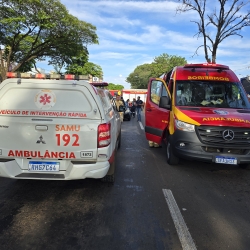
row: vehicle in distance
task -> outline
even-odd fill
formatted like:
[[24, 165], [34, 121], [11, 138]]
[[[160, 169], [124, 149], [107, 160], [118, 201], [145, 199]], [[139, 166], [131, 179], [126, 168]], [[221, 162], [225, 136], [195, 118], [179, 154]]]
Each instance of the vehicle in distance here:
[[97, 178], [110, 182], [114, 181], [116, 151], [121, 142], [121, 126], [120, 117], [113, 98], [107, 90], [93, 86], [87, 80], [75, 80], [75, 75], [65, 75], [64, 79], [48, 79], [44, 74], [39, 74], [29, 79], [18, 78], [15, 73], [8, 73], [9, 78], [3, 81], [0, 86], [0, 115], [1, 119], [0, 126], [0, 176], [19, 179], [70, 180], [74, 179]]
[[175, 67], [161, 78], [153, 78], [149, 80], [145, 115], [146, 119], [145, 128], [146, 136], [149, 141], [158, 144], [165, 142], [167, 146], [167, 162], [173, 165], [178, 163], [180, 158], [227, 164], [247, 166], [250, 162], [250, 105], [245, 91], [240, 81], [234, 73], [228, 66], [217, 64], [203, 63], [205, 64], [188, 64], [184, 66]]

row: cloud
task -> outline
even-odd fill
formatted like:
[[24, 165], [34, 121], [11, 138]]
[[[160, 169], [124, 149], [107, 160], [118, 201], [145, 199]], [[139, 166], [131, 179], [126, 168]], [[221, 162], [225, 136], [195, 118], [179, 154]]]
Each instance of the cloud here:
[[[160, 27], [156, 25], [149, 25], [143, 27], [137, 32], [132, 33], [128, 31], [118, 31], [106, 29], [101, 29], [99, 32], [101, 38], [104, 37], [109, 37], [110, 40], [114, 40], [112, 39], [118, 40], [127, 41], [135, 43], [136, 42], [144, 44], [157, 43], [165, 36], [163, 32], [164, 30]], [[107, 45], [107, 41], [106, 39], [106, 43]]]
[[90, 55], [90, 59], [94, 59], [98, 58], [105, 61], [108, 59], [120, 59], [118, 60], [122, 59], [124, 60], [126, 59], [130, 59], [134, 57], [134, 54], [128, 53], [121, 53], [109, 51], [105, 51], [103, 52], [97, 53], [94, 55]]
[[[176, 22], [176, 16], [178, 16], [178, 19], [187, 20], [188, 17], [193, 17], [193, 11], [179, 14], [176, 13], [176, 9], [179, 3], [172, 1], [121, 1], [117, 0], [111, 1], [96, 1], [68, 0], [62, 0], [61, 2], [66, 5], [70, 13], [75, 16], [82, 20], [86, 21], [98, 26], [116, 25], [129, 26], [140, 25], [145, 18], [149, 18], [167, 20], [172, 22]], [[131, 15], [138, 16], [138, 18], [131, 18]], [[145, 15], [142, 18], [141, 15]]]
[[121, 13], [135, 11], [133, 12], [160, 13], [166, 13], [170, 12], [175, 11], [177, 7], [179, 4], [173, 1], [121, 1], [117, 0], [111, 1], [102, 1], [94, 0], [96, 1], [75, 0], [62, 0], [61, 2], [67, 6], [69, 10], [91, 10], [91, 13], [95, 13], [97, 10], [101, 10], [105, 13], [109, 13], [118, 15]]
[[[178, 1], [146, 1], [114, 0], [100, 1], [96, 0], [92, 1], [78, 0], [61, 0], [62, 4], [65, 4], [70, 13], [80, 19], [90, 23], [97, 27], [97, 34], [99, 38], [99, 45], [88, 45], [90, 61], [99, 65], [103, 68], [105, 81], [117, 83], [125, 82], [126, 77], [139, 65], [146, 63], [151, 63], [155, 57], [163, 53], [185, 57], [189, 63], [205, 62], [203, 46], [198, 51], [198, 55], [194, 55], [197, 48], [203, 44], [203, 38], [198, 39], [194, 36], [197, 32], [197, 25], [189, 21], [199, 18], [195, 12], [189, 12], [176, 14], [176, 9], [179, 4]], [[236, 36], [229, 37], [220, 44], [217, 53], [217, 59], [218, 63], [229, 65], [232, 69], [241, 68], [241, 65], [248, 65], [249, 61], [247, 57], [250, 47], [249, 38], [249, 30], [246, 28], [241, 31], [244, 37], [243, 39]], [[214, 9], [214, 4], [209, 6]]]

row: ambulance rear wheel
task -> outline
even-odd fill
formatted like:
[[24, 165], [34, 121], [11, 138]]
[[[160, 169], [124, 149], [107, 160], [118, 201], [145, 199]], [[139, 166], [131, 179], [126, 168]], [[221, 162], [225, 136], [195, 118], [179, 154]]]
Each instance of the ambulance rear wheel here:
[[167, 163], [170, 165], [177, 165], [179, 162], [179, 158], [175, 156], [173, 152], [172, 146], [169, 141], [167, 144]]
[[118, 137], [118, 144], [117, 148], [118, 150], [121, 146], [121, 130]]
[[107, 175], [102, 178], [102, 182], [106, 182], [111, 183], [113, 184], [115, 181], [115, 161], [114, 159], [113, 163], [110, 164], [110, 167], [108, 172]]

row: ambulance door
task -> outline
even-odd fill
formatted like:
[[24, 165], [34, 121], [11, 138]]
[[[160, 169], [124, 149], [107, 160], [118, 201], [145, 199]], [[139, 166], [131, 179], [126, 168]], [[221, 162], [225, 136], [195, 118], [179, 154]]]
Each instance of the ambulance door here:
[[[166, 84], [162, 79], [158, 78], [151, 78], [149, 82], [148, 89], [147, 99], [145, 113], [145, 131], [147, 140], [160, 144], [164, 134], [165, 129], [168, 127], [169, 121], [170, 109], [170, 94]], [[162, 102], [161, 102], [164, 98], [166, 104], [166, 100], [169, 100], [168, 103], [169, 105], [166, 105], [163, 108]]]

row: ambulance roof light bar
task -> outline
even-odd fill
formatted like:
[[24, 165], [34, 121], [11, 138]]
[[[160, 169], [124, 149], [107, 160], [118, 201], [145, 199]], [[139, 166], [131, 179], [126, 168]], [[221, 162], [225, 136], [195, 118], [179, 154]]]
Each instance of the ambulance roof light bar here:
[[89, 80], [89, 76], [87, 75], [79, 75], [67, 74], [63, 75], [57, 74], [39, 74], [21, 73], [11, 72], [7, 72], [6, 76], [8, 77], [6, 78], [14, 78], [37, 79], [49, 79], [66, 80]]

